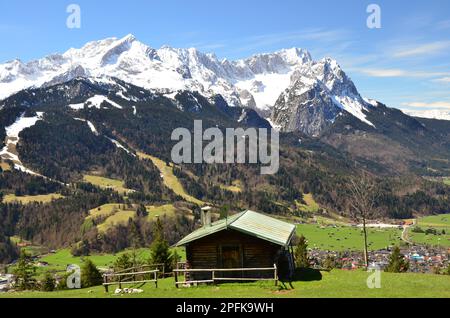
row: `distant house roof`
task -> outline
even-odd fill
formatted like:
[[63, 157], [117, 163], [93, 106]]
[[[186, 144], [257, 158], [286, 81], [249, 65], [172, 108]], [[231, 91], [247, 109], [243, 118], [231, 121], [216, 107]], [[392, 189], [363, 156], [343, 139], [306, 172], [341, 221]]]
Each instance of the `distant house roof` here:
[[205, 226], [195, 231], [188, 235], [176, 244], [176, 246], [181, 246], [226, 229], [232, 229], [270, 242], [279, 245], [284, 246], [288, 245], [295, 231], [295, 225], [273, 218], [263, 214], [248, 210], [245, 211], [213, 223], [209, 226]]

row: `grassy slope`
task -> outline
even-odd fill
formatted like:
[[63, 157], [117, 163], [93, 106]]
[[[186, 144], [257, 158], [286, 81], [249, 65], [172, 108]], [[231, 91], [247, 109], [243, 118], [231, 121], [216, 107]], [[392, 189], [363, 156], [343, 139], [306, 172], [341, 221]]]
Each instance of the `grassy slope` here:
[[115, 227], [114, 226], [127, 224], [130, 218], [132, 219], [136, 217], [136, 212], [133, 208], [133, 210], [120, 210], [115, 213], [107, 218], [103, 223], [98, 225], [97, 227], [99, 232], [101, 233], [105, 233], [108, 229]]
[[56, 193], [52, 193], [52, 194], [39, 195], [31, 196], [16, 196], [13, 194], [9, 194], [4, 196], [3, 202], [6, 203], [19, 202], [23, 204], [28, 204], [33, 202], [37, 202], [48, 203], [52, 201], [58, 199], [63, 198], [65, 197], [60, 194]]
[[413, 233], [410, 228], [408, 231], [408, 236], [410, 240], [416, 243], [429, 245], [436, 246], [441, 246], [450, 247], [450, 214], [446, 214], [444, 215], [438, 215], [421, 218], [417, 220], [417, 225], [424, 230], [429, 228], [433, 228], [441, 233], [443, 229], [446, 234], [439, 235], [435, 235], [422, 233]]
[[450, 177], [446, 178], [444, 178], [444, 184], [449, 185], [450, 187]]
[[[410, 231], [408, 231], [408, 237], [411, 241], [415, 243], [428, 245], [432, 246], [449, 247], [450, 247], [450, 236], [449, 234], [443, 235], [427, 235], [423, 233], [414, 233]], [[449, 227], [449, 230], [445, 233], [449, 233], [450, 229]]]
[[[46, 262], [50, 265], [49, 266], [43, 267], [36, 267], [36, 275], [41, 278], [45, 272], [51, 271], [56, 272], [65, 271], [68, 265], [74, 264], [81, 266], [85, 258], [89, 258], [91, 260], [100, 268], [106, 268], [111, 267], [116, 259], [121, 255], [125, 253], [132, 253], [132, 250], [123, 251], [116, 254], [96, 254], [85, 257], [78, 257], [72, 256], [69, 249], [62, 249], [54, 253], [47, 254], [39, 259], [39, 261]], [[136, 250], [136, 257], [142, 261], [147, 261], [150, 257], [150, 248], [141, 248]], [[178, 254], [184, 261], [186, 258], [185, 249], [180, 247], [181, 248], [176, 248]]]
[[241, 180], [234, 180], [231, 185], [220, 185], [220, 188], [231, 192], [238, 193], [242, 192], [242, 185], [240, 181]]
[[438, 215], [425, 217], [418, 220], [417, 223], [419, 226], [434, 227], [450, 227], [450, 214], [445, 214], [443, 215]]
[[[98, 230], [101, 232], [105, 232], [110, 228], [116, 225], [121, 224], [126, 224], [130, 218], [134, 218], [136, 216], [136, 212], [137, 206], [135, 205], [129, 208], [125, 206], [125, 209], [123, 204], [106, 204], [97, 208], [90, 210], [89, 214], [86, 218], [86, 220], [93, 219], [100, 217], [106, 217], [106, 220], [100, 224], [97, 225]], [[176, 211], [175, 207], [171, 203], [166, 205], [158, 206], [146, 206], [147, 211], [149, 214], [147, 219], [152, 220], [157, 216], [166, 216], [170, 217], [175, 215]]]
[[11, 169], [10, 165], [7, 163], [3, 161], [0, 161], [0, 166], [3, 171], [10, 171]]
[[109, 178], [91, 175], [84, 175], [83, 177], [83, 181], [93, 184], [105, 189], [112, 189], [118, 192], [123, 194], [127, 194], [133, 190], [125, 188], [124, 183], [122, 180], [113, 179]]
[[49, 248], [45, 247], [45, 246], [33, 244], [29, 241], [21, 239], [19, 236], [13, 236], [9, 238], [13, 243], [17, 244], [21, 243], [25, 243], [29, 244], [25, 247], [21, 247], [21, 249], [25, 250], [29, 255], [34, 256], [40, 255], [49, 252]]
[[141, 152], [137, 152], [140, 159], [148, 159], [152, 161], [154, 165], [158, 168], [163, 176], [164, 180], [164, 184], [169, 188], [173, 190], [177, 195], [179, 195], [188, 201], [199, 205], [203, 205], [205, 203], [193, 197], [186, 193], [186, 192], [176, 176], [173, 173], [173, 168], [172, 164], [168, 167], [165, 162], [157, 158]]
[[[301, 224], [297, 226], [297, 235], [304, 235], [308, 240], [309, 248], [318, 248], [324, 250], [330, 250], [341, 251], [349, 249], [350, 250], [362, 250], [363, 246], [363, 237], [361, 229], [347, 226], [329, 227], [321, 227], [320, 225], [312, 224]], [[368, 229], [368, 234], [369, 250], [375, 250], [385, 248], [390, 245], [396, 245], [400, 243], [401, 239], [401, 230], [393, 229]]]
[[97, 225], [99, 232], [106, 232], [110, 228], [116, 225], [122, 224], [126, 224], [130, 218], [134, 218], [136, 215], [136, 208], [127, 208], [122, 204], [106, 204], [97, 208], [90, 210], [89, 214], [86, 218], [86, 220], [99, 217], [107, 217], [103, 223]]
[[307, 204], [303, 204], [297, 203], [298, 208], [302, 211], [305, 212], [310, 213], [314, 213], [318, 212], [320, 207], [319, 205], [314, 199], [312, 194], [304, 194], [303, 197], [303, 201]]
[[[74, 264], [81, 265], [83, 261], [84, 257], [78, 257], [72, 256], [69, 249], [62, 249], [53, 254], [49, 254], [45, 256], [40, 259], [42, 261], [48, 262], [51, 266], [60, 269], [65, 270], [66, 266], [70, 264]], [[115, 254], [95, 254], [88, 257], [91, 260], [99, 267], [107, 267], [112, 265], [117, 258], [121, 255], [125, 253], [131, 253], [132, 249]], [[141, 248], [136, 250], [137, 257], [140, 259], [145, 260], [150, 257], [150, 250], [147, 248]], [[185, 259], [184, 248], [177, 248], [177, 252]]]
[[215, 286], [206, 286], [175, 289], [173, 277], [158, 281], [160, 285], [156, 289], [152, 283], [143, 287], [145, 293], [139, 294], [117, 296], [113, 295], [114, 288], [110, 288], [110, 293], [106, 294], [101, 286], [93, 288], [68, 291], [61, 291], [49, 293], [31, 292], [0, 294], [0, 297], [60, 298], [99, 298], [103, 297], [122, 298], [140, 297], [145, 298], [194, 298], [198, 297], [211, 298], [273, 298], [277, 297], [300, 298], [336, 297], [340, 298], [347, 297], [360, 298], [364, 297], [371, 298], [382, 297], [386, 298], [405, 297], [450, 297], [450, 276], [443, 276], [419, 274], [401, 274], [381, 273], [381, 289], [368, 289], [366, 282], [370, 274], [362, 271], [347, 271], [335, 270], [329, 273], [324, 272], [321, 281], [299, 282], [293, 282], [294, 289], [286, 290], [280, 290], [271, 283], [258, 283], [226, 284]]
[[148, 213], [148, 218], [149, 220], [153, 220], [156, 216], [165, 216], [170, 217], [175, 215], [176, 211], [175, 207], [171, 204], [165, 204], [167, 205], [157, 206], [146, 206], [146, 209], [149, 214]]

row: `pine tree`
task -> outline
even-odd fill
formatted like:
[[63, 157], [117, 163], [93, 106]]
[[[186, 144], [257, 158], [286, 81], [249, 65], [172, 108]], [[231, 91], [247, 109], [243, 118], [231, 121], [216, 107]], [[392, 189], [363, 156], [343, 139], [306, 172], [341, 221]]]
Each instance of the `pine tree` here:
[[224, 219], [228, 217], [230, 208], [229, 205], [225, 204], [227, 205], [223, 205], [220, 209], [219, 214], [220, 212], [220, 219]]
[[130, 218], [128, 222], [129, 232], [129, 236], [128, 238], [131, 244], [132, 249], [136, 249], [142, 246], [142, 237], [140, 231], [138, 227], [138, 223], [134, 221], [134, 220]]
[[306, 238], [302, 235], [299, 239], [294, 255], [295, 259], [295, 263], [297, 268], [309, 268], [310, 266], [308, 257], [307, 244]]
[[385, 271], [387, 272], [398, 273], [406, 272], [409, 268], [409, 263], [404, 259], [404, 255], [401, 254], [399, 246], [395, 246], [389, 258], [389, 263]]
[[47, 292], [51, 292], [55, 290], [56, 286], [56, 281], [54, 277], [48, 272], [47, 272], [44, 277], [43, 281], [42, 282], [42, 288], [41, 286], [42, 291]]
[[128, 253], [124, 253], [118, 257], [114, 263], [113, 268], [114, 266], [114, 271], [122, 271], [134, 267], [133, 261], [129, 254]]
[[90, 259], [86, 259], [83, 264], [82, 268], [81, 269], [81, 284], [83, 288], [84, 288], [101, 285], [103, 280], [101, 274], [95, 265]]
[[181, 257], [178, 253], [176, 249], [175, 249], [172, 254], [172, 269], [177, 268], [178, 262], [182, 261], [181, 260]]
[[161, 222], [158, 217], [154, 225], [153, 237], [153, 241], [150, 248], [150, 264], [164, 264], [165, 268], [165, 272], [172, 271], [172, 256], [169, 248], [169, 244], [167, 242], [164, 238], [163, 229]]
[[16, 269], [14, 270], [14, 274], [16, 277], [15, 283], [15, 287], [20, 290], [29, 290], [34, 288], [36, 281], [33, 277], [35, 273], [35, 268], [32, 263], [31, 257], [22, 249], [17, 265]]
[[139, 217], [147, 217], [149, 213], [148, 212], [145, 206], [146, 205], [140, 204], [139, 205], [136, 211], [136, 215]]
[[328, 271], [330, 271], [336, 267], [336, 261], [334, 257], [329, 255], [328, 254], [323, 264], [323, 268]]

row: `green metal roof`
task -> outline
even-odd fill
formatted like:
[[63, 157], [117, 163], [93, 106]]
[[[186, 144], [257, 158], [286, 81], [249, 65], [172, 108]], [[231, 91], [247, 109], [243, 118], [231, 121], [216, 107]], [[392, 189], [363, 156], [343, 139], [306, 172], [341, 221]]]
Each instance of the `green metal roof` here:
[[209, 226], [205, 226], [191, 233], [175, 245], [177, 246], [181, 246], [217, 232], [227, 229], [231, 229], [283, 246], [288, 245], [295, 231], [295, 225], [273, 218], [263, 214], [248, 210], [213, 223]]

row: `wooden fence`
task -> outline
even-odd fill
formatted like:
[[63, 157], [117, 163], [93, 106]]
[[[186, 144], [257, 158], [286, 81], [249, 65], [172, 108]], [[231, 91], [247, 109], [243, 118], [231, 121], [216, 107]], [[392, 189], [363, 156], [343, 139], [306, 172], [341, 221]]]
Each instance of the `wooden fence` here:
[[[108, 287], [112, 285], [118, 285], [121, 290], [123, 284], [136, 284], [155, 283], [155, 287], [158, 288], [158, 274], [160, 274], [161, 272], [163, 279], [165, 275], [165, 269], [163, 264], [155, 264], [153, 265], [144, 265], [123, 270], [111, 273], [107, 273], [103, 275], [103, 286], [105, 287], [105, 291], [108, 292]], [[158, 268], [162, 268], [162, 273]], [[151, 268], [157, 268], [155, 269], [149, 269]]]
[[[278, 284], [278, 273], [276, 263], [273, 267], [265, 268], [243, 268], [221, 269], [198, 269], [178, 268], [173, 270], [174, 274], [176, 288], [180, 285], [185, 285], [205, 283], [215, 283], [227, 281], [274, 281], [276, 287]], [[248, 277], [226, 277], [215, 275], [218, 273], [235, 272], [240, 273], [267, 272], [273, 271], [273, 275], [272, 278]], [[197, 273], [211, 273], [211, 279], [197, 280], [192, 280], [185, 278], [190, 276], [190, 273]], [[184, 276], [184, 280], [178, 282], [179, 276]], [[186, 267], [181, 264], [181, 265], [176, 267]]]

